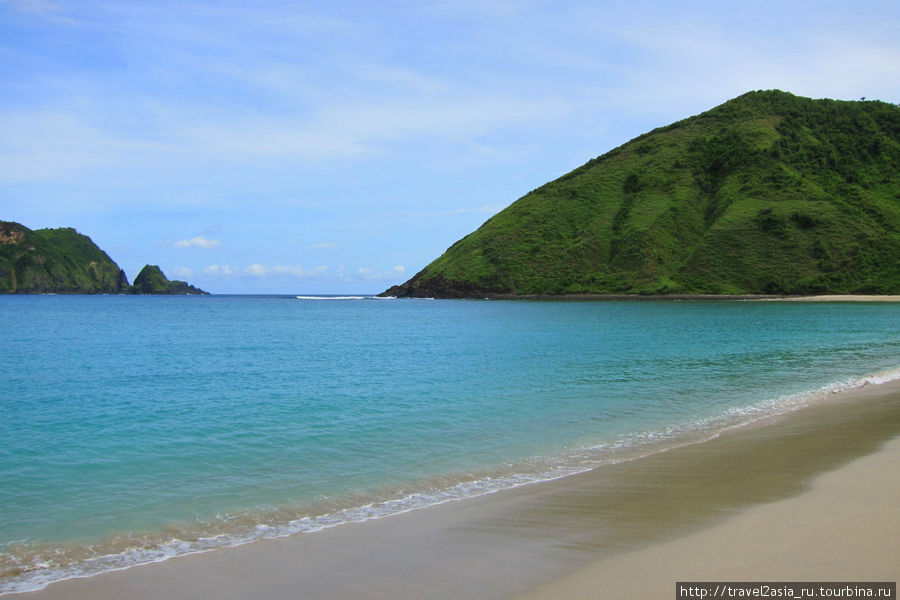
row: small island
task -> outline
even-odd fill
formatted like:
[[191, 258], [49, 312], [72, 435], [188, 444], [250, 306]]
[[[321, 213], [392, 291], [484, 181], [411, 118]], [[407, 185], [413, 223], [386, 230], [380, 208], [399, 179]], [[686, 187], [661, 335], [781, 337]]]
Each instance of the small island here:
[[135, 279], [134, 285], [129, 284], [126, 274], [115, 262], [88, 237], [71, 228], [40, 229], [32, 230], [16, 222], [0, 221], [0, 294], [176, 294], [205, 295], [209, 293], [182, 281], [168, 280], [158, 266], [146, 265]]
[[168, 280], [159, 267], [155, 265], [145, 265], [134, 281], [132, 288], [132, 292], [138, 294], [187, 294], [191, 295], [204, 294], [208, 293], [185, 282], [180, 280]]

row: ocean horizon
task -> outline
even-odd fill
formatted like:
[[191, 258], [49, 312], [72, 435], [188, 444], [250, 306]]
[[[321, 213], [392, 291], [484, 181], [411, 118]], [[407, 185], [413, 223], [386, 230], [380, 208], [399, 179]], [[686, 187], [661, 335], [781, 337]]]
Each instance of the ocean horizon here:
[[900, 312], [889, 303], [781, 303], [718, 301], [566, 302], [388, 299], [365, 295], [115, 296], [0, 296], [4, 359], [0, 368], [6, 390], [0, 408], [0, 594], [36, 590], [54, 582], [283, 535], [310, 534], [329, 527], [383, 517], [556, 478], [713, 437], [724, 430], [801, 407], [839, 390], [900, 378]]

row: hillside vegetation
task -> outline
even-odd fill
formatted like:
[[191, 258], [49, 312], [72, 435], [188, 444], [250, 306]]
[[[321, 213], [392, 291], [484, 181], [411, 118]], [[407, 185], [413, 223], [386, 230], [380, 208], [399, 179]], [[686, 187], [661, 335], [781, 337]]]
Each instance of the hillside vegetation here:
[[32, 230], [16, 222], [0, 221], [0, 293], [25, 294], [58, 293], [97, 294], [151, 293], [170, 294], [207, 294], [183, 281], [168, 281], [157, 266], [146, 265], [136, 279], [134, 288], [130, 285], [123, 270], [88, 237], [70, 228]]
[[112, 259], [87, 237], [70, 228], [31, 230], [17, 223], [0, 221], [0, 293], [121, 293], [131, 290], [125, 274]]
[[900, 107], [877, 101], [812, 100], [777, 91], [750, 92], [704, 113], [649, 132], [528, 193], [461, 240], [407, 282], [386, 291], [385, 295], [455, 297], [545, 294], [739, 294], [900, 293]]
[[142, 294], [204, 294], [208, 293], [180, 280], [169, 280], [158, 266], [154, 265], [145, 265], [134, 281], [132, 288], [133, 293]]

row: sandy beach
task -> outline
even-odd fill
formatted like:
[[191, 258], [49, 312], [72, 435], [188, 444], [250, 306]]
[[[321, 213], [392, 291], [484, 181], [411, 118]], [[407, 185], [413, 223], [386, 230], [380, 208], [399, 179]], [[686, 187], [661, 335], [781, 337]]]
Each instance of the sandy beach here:
[[900, 470], [900, 384], [893, 382], [831, 395], [827, 400], [766, 422], [735, 429], [706, 442], [688, 445], [636, 460], [601, 467], [592, 472], [373, 521], [201, 554], [88, 578], [59, 582], [37, 592], [8, 597], [36, 599], [364, 598], [672, 598], [676, 581], [722, 580], [829, 581], [897, 580], [900, 561]]
[[797, 296], [778, 299], [784, 301], [817, 302], [896, 302], [900, 301], [900, 295], [816, 295], [812, 296]]
[[896, 582], [900, 573], [900, 514], [900, 478], [895, 475], [900, 458], [900, 439], [893, 439], [880, 451], [816, 478], [810, 490], [795, 497], [750, 508], [714, 526], [681, 538], [603, 560], [520, 596], [520, 600], [612, 598], [673, 598], [676, 581], [766, 581], [770, 582], [851, 581]]
[[641, 302], [652, 301], [764, 301], [787, 302], [900, 302], [900, 295], [878, 295], [844, 294], [795, 296], [748, 294], [738, 295], [716, 294], [610, 294], [577, 293], [573, 294], [487, 294], [485, 298], [496, 300], [527, 300], [550, 301], [637, 301]]

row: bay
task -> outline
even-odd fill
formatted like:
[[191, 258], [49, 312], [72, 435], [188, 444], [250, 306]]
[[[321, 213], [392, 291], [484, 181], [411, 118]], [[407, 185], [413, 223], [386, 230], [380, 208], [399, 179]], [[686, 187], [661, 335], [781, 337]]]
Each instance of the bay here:
[[262, 296], [0, 296], [0, 379], [4, 382], [0, 408], [0, 593], [36, 589], [53, 581], [248, 541], [383, 516], [564, 475], [709, 436], [724, 428], [799, 406], [835, 389], [900, 376], [900, 309], [893, 303], [668, 302], [528, 302]]

